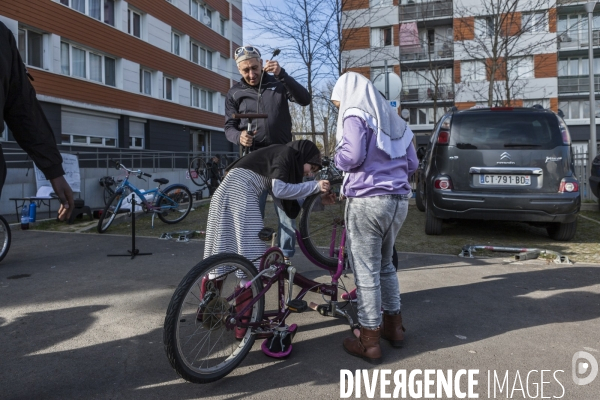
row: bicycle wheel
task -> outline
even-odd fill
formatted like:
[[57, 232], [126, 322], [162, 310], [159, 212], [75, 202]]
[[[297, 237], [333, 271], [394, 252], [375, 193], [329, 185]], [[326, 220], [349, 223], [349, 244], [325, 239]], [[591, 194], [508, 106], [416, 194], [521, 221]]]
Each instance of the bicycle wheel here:
[[114, 194], [115, 193], [113, 189], [109, 186], [104, 186], [103, 194], [104, 198], [104, 203], [105, 205], [109, 204], [109, 202], [111, 198]]
[[[243, 276], [250, 282], [258, 273], [253, 264], [239, 254], [224, 253], [209, 257], [193, 267], [183, 279], [172, 296], [164, 322], [163, 341], [167, 357], [171, 365], [182, 378], [192, 383], [209, 383], [223, 378], [238, 366], [250, 350], [255, 340], [255, 335], [248, 329], [227, 326], [227, 322], [236, 317], [238, 311], [260, 293], [263, 287], [260, 279], [255, 280], [249, 288], [241, 291], [240, 283]], [[241, 321], [244, 326], [262, 320], [264, 309], [264, 296], [260, 296], [245, 315], [248, 316]]]
[[176, 184], [166, 188], [164, 191], [159, 192], [155, 205], [155, 207], [162, 208], [157, 214], [162, 221], [168, 224], [174, 224], [184, 219], [188, 215], [191, 210], [193, 203], [192, 195], [189, 189], [184, 184]]
[[126, 197], [120, 192], [115, 192], [111, 197], [108, 204], [105, 207], [102, 214], [99, 219], [97, 227], [97, 231], [100, 233], [103, 233], [107, 230], [114, 220], [117, 214], [129, 212], [131, 210], [125, 208], [121, 209], [122, 200]]
[[188, 171], [190, 178], [195, 185], [202, 187], [208, 187], [208, 168], [205, 161], [200, 157], [196, 157], [191, 160]]
[[0, 216], [0, 262], [4, 259], [9, 250], [11, 243], [11, 231], [10, 227], [8, 223], [3, 216]]
[[316, 194], [309, 197], [303, 203], [300, 219], [299, 229], [302, 241], [307, 251], [314, 259], [320, 263], [333, 268], [337, 266], [340, 243], [344, 226], [344, 213], [345, 201], [339, 201], [339, 197], [341, 190], [342, 179], [337, 178], [330, 181], [331, 191], [336, 194], [336, 202], [331, 205], [323, 205], [320, 200], [320, 194]]

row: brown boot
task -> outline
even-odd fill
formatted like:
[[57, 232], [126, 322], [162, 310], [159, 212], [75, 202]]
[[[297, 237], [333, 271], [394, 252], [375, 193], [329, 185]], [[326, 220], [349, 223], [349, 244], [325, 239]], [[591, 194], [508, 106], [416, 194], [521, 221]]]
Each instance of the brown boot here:
[[388, 314], [384, 311], [383, 317], [382, 330], [381, 335], [382, 339], [388, 340], [391, 345], [398, 348], [403, 347], [404, 334], [405, 328], [403, 327], [402, 318], [401, 314], [397, 314], [393, 315]]
[[344, 339], [343, 344], [344, 350], [349, 354], [353, 356], [359, 357], [372, 364], [380, 364], [382, 355], [380, 345], [381, 327], [373, 330], [364, 327], [360, 327], [360, 338], [352, 337]]

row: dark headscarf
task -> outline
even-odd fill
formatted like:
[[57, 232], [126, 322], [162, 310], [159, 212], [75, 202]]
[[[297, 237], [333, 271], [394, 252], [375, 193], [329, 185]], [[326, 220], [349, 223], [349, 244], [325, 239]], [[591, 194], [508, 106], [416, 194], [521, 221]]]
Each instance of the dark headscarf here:
[[[275, 144], [252, 152], [233, 163], [227, 169], [228, 171], [235, 168], [241, 168], [250, 170], [260, 175], [273, 179], [278, 179], [286, 183], [297, 184], [302, 182], [304, 174], [304, 164], [308, 163], [312, 165], [322, 166], [320, 151], [314, 143], [308, 140], [297, 140], [284, 145]], [[296, 200], [282, 200], [283, 209], [290, 218], [295, 219], [300, 211], [300, 206]]]

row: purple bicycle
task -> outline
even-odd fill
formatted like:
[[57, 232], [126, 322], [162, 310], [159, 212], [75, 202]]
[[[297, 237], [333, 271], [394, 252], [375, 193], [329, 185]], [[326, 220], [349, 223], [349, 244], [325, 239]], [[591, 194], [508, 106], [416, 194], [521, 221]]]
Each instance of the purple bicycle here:
[[[271, 247], [261, 256], [258, 271], [251, 261], [237, 254], [227, 253], [214, 255], [200, 262], [184, 277], [173, 295], [165, 318], [163, 340], [167, 356], [172, 366], [183, 379], [195, 383], [209, 383], [223, 378], [237, 367], [250, 351], [256, 339], [263, 339], [261, 350], [269, 356], [283, 358], [292, 352], [292, 340], [297, 330], [296, 324], [287, 325], [286, 321], [290, 314], [306, 311], [309, 307], [304, 298], [308, 292], [319, 293], [327, 300], [321, 306], [313, 303], [309, 306], [323, 316], [344, 317], [352, 329], [355, 325], [352, 318], [342, 306], [347, 302], [338, 302], [340, 290], [345, 291], [340, 278], [346, 268], [344, 212], [344, 201], [336, 200], [334, 204], [323, 205], [318, 194], [306, 199], [303, 205], [297, 237], [301, 250], [313, 264], [328, 271], [331, 277], [330, 283], [319, 283], [303, 276], [292, 266], [286, 264], [281, 250], [274, 246], [274, 231], [270, 228], [263, 229], [259, 235], [263, 241], [272, 241]], [[272, 287], [277, 299], [270, 306], [275, 311], [265, 311], [266, 294]], [[340, 199], [341, 179], [336, 177], [330, 181], [333, 193]], [[294, 286], [300, 289], [293, 298]]]

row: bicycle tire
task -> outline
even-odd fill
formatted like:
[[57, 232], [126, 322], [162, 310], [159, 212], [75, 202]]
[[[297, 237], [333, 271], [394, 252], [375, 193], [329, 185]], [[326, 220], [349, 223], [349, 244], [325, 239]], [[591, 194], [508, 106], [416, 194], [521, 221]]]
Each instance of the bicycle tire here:
[[[192, 192], [183, 184], [174, 184], [159, 192], [155, 205], [155, 207], [160, 207], [164, 211], [156, 213], [160, 220], [168, 224], [174, 224], [183, 220], [190, 213], [193, 203]], [[178, 204], [178, 208], [173, 208], [172, 200]], [[168, 218], [171, 216], [176, 218]]]
[[4, 217], [0, 215], [0, 263], [4, 259], [8, 252], [10, 248], [12, 237], [10, 226]]
[[120, 191], [113, 194], [110, 199], [109, 202], [105, 207], [99, 219], [97, 227], [97, 231], [100, 233], [104, 233], [110, 226], [114, 220], [117, 214], [124, 212], [128, 212], [130, 210], [121, 211], [121, 206], [122, 202], [125, 197]]
[[[217, 273], [219, 277], [226, 276], [221, 280], [209, 280], [211, 271], [215, 272], [218, 267], [233, 267], [245, 273], [247, 281], [251, 281], [258, 273], [253, 264], [242, 256], [232, 253], [222, 253], [206, 258], [191, 269], [182, 280], [176, 289], [169, 304], [164, 322], [163, 343], [168, 360], [179, 376], [192, 383], [209, 383], [223, 378], [236, 368], [247, 355], [255, 341], [255, 335], [248, 328], [241, 340], [236, 340], [236, 329], [228, 329], [223, 322], [236, 315], [234, 290], [239, 290], [240, 282], [237, 272], [230, 272], [225, 275], [221, 270]], [[253, 305], [248, 323], [262, 320], [264, 309], [264, 295]], [[249, 288], [252, 298], [256, 297], [263, 288], [261, 279], [256, 279]], [[205, 352], [204, 347], [213, 335], [219, 340], [210, 343]], [[203, 307], [201, 301], [206, 298], [208, 303]], [[206, 288], [203, 295], [201, 287]], [[237, 295], [243, 296], [245, 291]]]
[[190, 178], [194, 184], [200, 187], [204, 188], [209, 186], [208, 172], [208, 168], [205, 161], [202, 157], [196, 157], [191, 160], [188, 170], [188, 173]]
[[114, 194], [115, 193], [113, 189], [112, 188], [108, 186], [104, 186], [103, 194], [105, 207], [108, 204], [111, 198]]
[[[301, 213], [299, 226], [300, 238], [307, 251], [315, 260], [324, 265], [331, 268], [336, 268], [338, 261], [338, 253], [343, 230], [344, 214], [344, 206], [345, 202], [337, 200], [335, 204], [323, 206], [320, 202], [320, 198], [321, 194], [316, 194], [309, 197], [304, 201]], [[331, 191], [336, 194], [338, 200], [342, 183], [342, 178], [335, 178], [330, 181]], [[336, 230], [334, 235], [334, 226]]]

